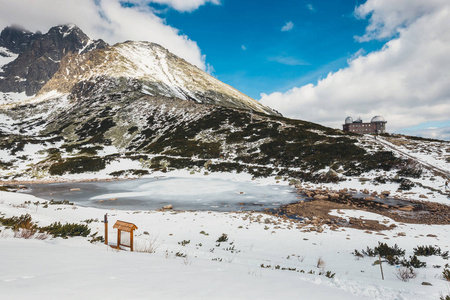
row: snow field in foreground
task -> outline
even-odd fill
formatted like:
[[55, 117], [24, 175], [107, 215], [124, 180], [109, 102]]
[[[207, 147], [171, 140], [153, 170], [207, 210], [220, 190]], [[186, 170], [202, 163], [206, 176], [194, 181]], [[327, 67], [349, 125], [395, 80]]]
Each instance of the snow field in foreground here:
[[[139, 227], [135, 232], [136, 251], [152, 244], [156, 249], [155, 253], [141, 253], [115, 250], [102, 244], [90, 244], [87, 238], [51, 239], [43, 240], [14, 238], [11, 231], [1, 226], [0, 239], [0, 253], [1, 261], [0, 288], [3, 297], [11, 299], [46, 299], [50, 297], [70, 299], [89, 299], [93, 298], [126, 299], [286, 299], [290, 298], [321, 299], [439, 299], [439, 291], [448, 295], [448, 283], [441, 279], [442, 268], [433, 268], [433, 264], [444, 266], [448, 262], [439, 257], [419, 257], [428, 264], [426, 268], [417, 269], [418, 277], [407, 282], [401, 282], [395, 275], [396, 267], [383, 264], [385, 280], [381, 280], [379, 267], [372, 265], [375, 259], [367, 257], [358, 259], [350, 252], [376, 246], [378, 241], [385, 242], [392, 246], [396, 243], [406, 250], [406, 257], [412, 254], [412, 249], [420, 245], [438, 245], [444, 252], [449, 250], [449, 226], [436, 226], [401, 224], [393, 222], [399, 227], [391, 231], [384, 231], [381, 236], [347, 228], [334, 231], [327, 229], [322, 233], [304, 232], [296, 228], [294, 223], [258, 213], [174, 212], [102, 210], [66, 205], [50, 205], [46, 208], [32, 204], [40, 199], [24, 194], [0, 192], [0, 211], [7, 217], [29, 213], [39, 226], [45, 226], [55, 221], [78, 223], [90, 219], [102, 219], [105, 213], [109, 214], [109, 226], [110, 244], [116, 243], [116, 232], [112, 227], [116, 220], [133, 222]], [[370, 218], [386, 218], [359, 211], [344, 211], [348, 216]], [[89, 223], [91, 230], [103, 235], [104, 224], [100, 222]], [[224, 233], [228, 235], [228, 241], [217, 244], [217, 239]], [[317, 273], [326, 272], [336, 273], [333, 279]], [[316, 268], [319, 257], [326, 263], [322, 268]], [[434, 286], [422, 286], [423, 281], [431, 282]], [[281, 268], [290, 268], [296, 271], [281, 270]], [[431, 233], [438, 237], [426, 237]], [[33, 203], [24, 205], [25, 200]], [[307, 274], [310, 270], [316, 274]]]

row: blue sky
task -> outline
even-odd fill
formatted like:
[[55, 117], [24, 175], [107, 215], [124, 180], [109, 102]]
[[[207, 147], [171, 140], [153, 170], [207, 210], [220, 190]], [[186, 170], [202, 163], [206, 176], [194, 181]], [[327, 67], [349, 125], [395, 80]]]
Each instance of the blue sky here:
[[[360, 43], [355, 40], [354, 35], [363, 35], [367, 24], [367, 20], [358, 20], [353, 14], [357, 2], [349, 0], [317, 1], [289, 0], [280, 1], [254, 0], [241, 1], [237, 0], [224, 0], [221, 5], [207, 4], [192, 12], [180, 12], [174, 9], [164, 10], [165, 6], [154, 4], [149, 5], [164, 12], [159, 15], [165, 18], [167, 24], [179, 29], [184, 34], [196, 42], [206, 57], [206, 62], [214, 67], [213, 73], [216, 77], [252, 97], [259, 100], [261, 93], [284, 92], [293, 87], [317, 82], [318, 78], [325, 76], [330, 72], [347, 66], [347, 60], [360, 50], [368, 52], [378, 49], [384, 44], [379, 41]], [[289, 22], [293, 25], [292, 29], [283, 31], [282, 28]]]

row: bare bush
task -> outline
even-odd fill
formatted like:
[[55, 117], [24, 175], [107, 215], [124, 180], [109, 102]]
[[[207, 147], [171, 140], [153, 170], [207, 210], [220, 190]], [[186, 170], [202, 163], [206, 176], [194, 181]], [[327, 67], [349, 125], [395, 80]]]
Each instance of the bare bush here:
[[152, 240], [148, 240], [142, 241], [137, 242], [134, 248], [134, 249], [136, 252], [155, 253], [158, 248], [160, 245], [160, 243], [157, 238], [153, 238]]
[[21, 238], [28, 239], [32, 237], [35, 234], [36, 230], [24, 228], [14, 231], [14, 237], [17, 238]]
[[444, 280], [449, 281], [450, 281], [450, 269], [444, 269], [442, 273], [442, 276]]
[[325, 266], [326, 265], [324, 260], [320, 257], [319, 256], [317, 263], [317, 268], [323, 269]]
[[401, 266], [403, 267], [398, 268], [395, 273], [398, 279], [403, 280], [401, 281], [407, 282], [411, 279], [416, 278], [418, 274], [416, 273], [412, 267], [407, 267]]
[[36, 234], [34, 238], [40, 240], [47, 240], [45, 239], [49, 238], [49, 234], [45, 232], [41, 233]]

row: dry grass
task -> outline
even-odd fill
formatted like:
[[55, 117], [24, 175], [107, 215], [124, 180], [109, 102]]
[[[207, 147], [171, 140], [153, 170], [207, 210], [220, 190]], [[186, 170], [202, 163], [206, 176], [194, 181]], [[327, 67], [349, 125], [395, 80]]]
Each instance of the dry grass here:
[[135, 252], [154, 253], [155, 253], [158, 248], [160, 245], [160, 243], [156, 237], [150, 240], [141, 240], [136, 242], [134, 249]]
[[320, 257], [319, 256], [317, 263], [317, 268], [324, 269], [325, 265], [326, 265], [324, 260]]

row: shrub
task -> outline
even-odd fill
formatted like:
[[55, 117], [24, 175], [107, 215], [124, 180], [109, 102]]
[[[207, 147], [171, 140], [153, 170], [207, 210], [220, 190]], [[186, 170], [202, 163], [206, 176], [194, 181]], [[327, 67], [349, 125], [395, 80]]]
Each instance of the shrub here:
[[405, 254], [405, 250], [398, 247], [397, 243], [392, 247], [389, 246], [385, 243], [381, 243], [379, 242], [378, 246], [372, 249], [368, 247], [367, 246], [367, 250], [362, 250], [362, 253], [367, 256], [374, 257], [378, 255], [385, 258], [389, 257], [398, 256], [402, 256]]
[[88, 172], [94, 172], [99, 171], [105, 168], [106, 164], [105, 158], [80, 156], [78, 157], [68, 158], [62, 161], [56, 163], [49, 167], [49, 173], [52, 175], [62, 175], [66, 173], [73, 174], [83, 173]]
[[228, 237], [227, 234], [223, 233], [216, 241], [217, 243], [226, 242], [228, 241]]
[[450, 269], [444, 269], [442, 273], [443, 277], [446, 281], [450, 281]]
[[320, 256], [317, 261], [316, 267], [319, 268], [323, 269], [325, 266], [325, 262]]
[[440, 248], [439, 247], [435, 247], [431, 245], [427, 246], [417, 246], [419, 247], [412, 249], [414, 250], [414, 254], [418, 256], [440, 256], [444, 259], [448, 259], [449, 257], [449, 251], [442, 252]]
[[404, 258], [401, 262], [400, 260], [400, 264], [406, 267], [420, 268], [425, 267], [426, 267], [426, 263], [419, 260], [416, 255], [413, 255], [412, 257], [411, 255], [409, 261], [405, 259]]
[[190, 243], [190, 240], [184, 240], [180, 242], [177, 243], [183, 246], [185, 246]]
[[400, 185], [398, 189], [404, 191], [411, 190], [415, 185], [411, 180], [404, 178], [402, 179], [401, 180]]
[[427, 246], [418, 246], [418, 247], [413, 249], [414, 253], [414, 255], [421, 256], [426, 256], [441, 255], [441, 250], [439, 247], [435, 247], [431, 245]]
[[417, 277], [417, 273], [415, 273], [413, 268], [409, 267], [405, 267], [403, 266], [399, 268], [398, 268], [396, 272], [396, 277], [405, 282], [408, 282], [409, 280]]
[[178, 252], [174, 255], [177, 257], [179, 257], [186, 258], [187, 256], [188, 255], [181, 252]]
[[0, 223], [4, 225], [5, 227], [9, 227], [13, 229], [14, 231], [18, 231], [20, 229], [34, 229], [37, 227], [36, 226], [32, 221], [31, 215], [27, 214], [23, 215], [19, 216], [21, 217], [12, 216], [14, 217], [8, 218], [0, 217]]
[[418, 163], [410, 159], [406, 162], [406, 163], [397, 173], [399, 176], [416, 178], [420, 178], [421, 174], [422, 176], [423, 171]]
[[355, 249], [355, 252], [354, 250], [353, 254], [358, 257], [363, 258], [364, 256], [362, 253]]
[[81, 236], [86, 237], [90, 234], [90, 230], [86, 224], [80, 224], [72, 223], [74, 224], [68, 223], [63, 225], [59, 222], [55, 222], [50, 225], [49, 226], [40, 228], [42, 230], [40, 231], [45, 231], [54, 236], [55, 237], [62, 237], [64, 238], [76, 236]]

